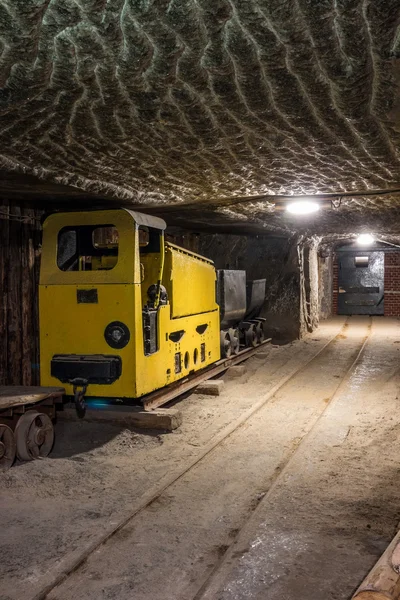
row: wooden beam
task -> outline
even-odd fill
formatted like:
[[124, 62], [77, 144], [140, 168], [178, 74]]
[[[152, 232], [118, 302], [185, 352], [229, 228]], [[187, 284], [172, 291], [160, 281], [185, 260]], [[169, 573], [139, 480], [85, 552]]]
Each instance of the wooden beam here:
[[0, 409], [5, 409], [16, 406], [28, 404], [33, 404], [49, 398], [62, 397], [65, 393], [65, 389], [61, 387], [58, 388], [54, 387], [43, 387], [37, 386], [33, 387], [23, 386], [0, 386]]
[[229, 367], [229, 368], [224, 376], [225, 380], [242, 377], [246, 372], [246, 366], [244, 365], [236, 365]]
[[7, 382], [11, 385], [17, 385], [21, 383], [22, 353], [21, 308], [21, 224], [19, 220], [21, 216], [21, 209], [17, 206], [12, 206], [12, 218], [9, 224], [9, 257], [8, 280], [7, 311], [8, 343], [8, 363]]
[[[32, 313], [33, 297], [38, 291], [34, 289], [31, 274], [33, 266], [32, 224], [26, 222], [20, 223], [21, 231], [21, 334], [21, 375], [19, 383], [23, 385], [31, 385], [32, 381], [32, 356], [33, 338], [38, 333], [33, 325]], [[31, 216], [25, 208], [22, 214], [25, 216]]]
[[9, 258], [9, 207], [6, 201], [0, 207], [1, 214], [0, 217], [0, 341], [0, 384], [6, 384], [8, 381], [8, 321], [7, 317], [8, 295], [8, 280]]
[[[182, 416], [180, 411], [176, 409], [159, 409], [152, 411], [145, 411], [134, 407], [118, 406], [112, 405], [94, 409], [88, 404], [84, 420], [90, 422], [100, 422], [141, 429], [149, 429], [167, 431], [172, 431], [178, 428], [182, 422]], [[77, 417], [75, 408], [64, 407], [64, 410], [57, 412], [58, 418], [62, 420], [75, 421], [83, 421]]]
[[354, 595], [352, 600], [399, 600], [400, 596], [400, 532], [398, 532], [386, 550], [364, 580]]

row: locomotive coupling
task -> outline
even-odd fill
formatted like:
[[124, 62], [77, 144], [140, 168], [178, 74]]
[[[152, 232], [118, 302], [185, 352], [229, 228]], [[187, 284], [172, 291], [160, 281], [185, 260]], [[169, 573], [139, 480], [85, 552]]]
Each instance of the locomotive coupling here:
[[78, 418], [84, 418], [86, 411], [86, 406], [84, 397], [87, 390], [88, 380], [81, 378], [75, 378], [69, 382], [73, 385], [74, 401], [75, 407]]

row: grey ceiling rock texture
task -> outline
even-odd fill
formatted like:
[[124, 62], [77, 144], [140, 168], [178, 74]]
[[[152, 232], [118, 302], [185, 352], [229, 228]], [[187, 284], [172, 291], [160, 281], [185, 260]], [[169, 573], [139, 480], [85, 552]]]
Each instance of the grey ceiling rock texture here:
[[[314, 194], [320, 192], [400, 187], [399, 141], [400, 137], [400, 0], [0, 0], [0, 166], [7, 179], [11, 173], [22, 189], [24, 175], [44, 182], [43, 194], [61, 184], [122, 203], [169, 208], [172, 219], [190, 219], [190, 215], [202, 226], [219, 222], [228, 228], [238, 222], [272, 231], [292, 230], [300, 226], [264, 200], [250, 201], [245, 197], [262, 194]], [[343, 200], [340, 208], [328, 209], [305, 226], [320, 231], [361, 228], [370, 219], [378, 229], [394, 231], [399, 214], [400, 195]], [[243, 196], [243, 203], [230, 204], [229, 199]]]

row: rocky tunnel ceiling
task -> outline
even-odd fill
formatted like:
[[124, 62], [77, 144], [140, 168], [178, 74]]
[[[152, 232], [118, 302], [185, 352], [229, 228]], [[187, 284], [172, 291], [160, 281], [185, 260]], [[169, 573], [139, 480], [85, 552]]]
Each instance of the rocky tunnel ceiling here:
[[230, 229], [245, 227], [274, 232], [309, 229], [322, 233], [363, 230], [399, 232], [400, 195], [345, 197], [305, 221], [289, 217], [263, 196], [400, 188], [399, 140], [400, 136], [400, 2], [396, 0], [0, 0], [0, 138], [1, 196], [23, 199], [94, 206], [107, 200], [165, 214], [172, 223]]

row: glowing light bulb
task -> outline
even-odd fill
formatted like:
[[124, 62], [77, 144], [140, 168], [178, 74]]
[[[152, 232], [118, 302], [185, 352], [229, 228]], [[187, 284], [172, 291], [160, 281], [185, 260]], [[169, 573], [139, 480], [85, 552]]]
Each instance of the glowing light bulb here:
[[363, 234], [360, 234], [357, 238], [357, 243], [360, 245], [370, 245], [374, 243], [375, 239], [371, 234], [367, 233]]
[[291, 203], [286, 206], [287, 211], [293, 214], [301, 215], [310, 214], [318, 211], [320, 207], [318, 203], [311, 200], [298, 200]]

